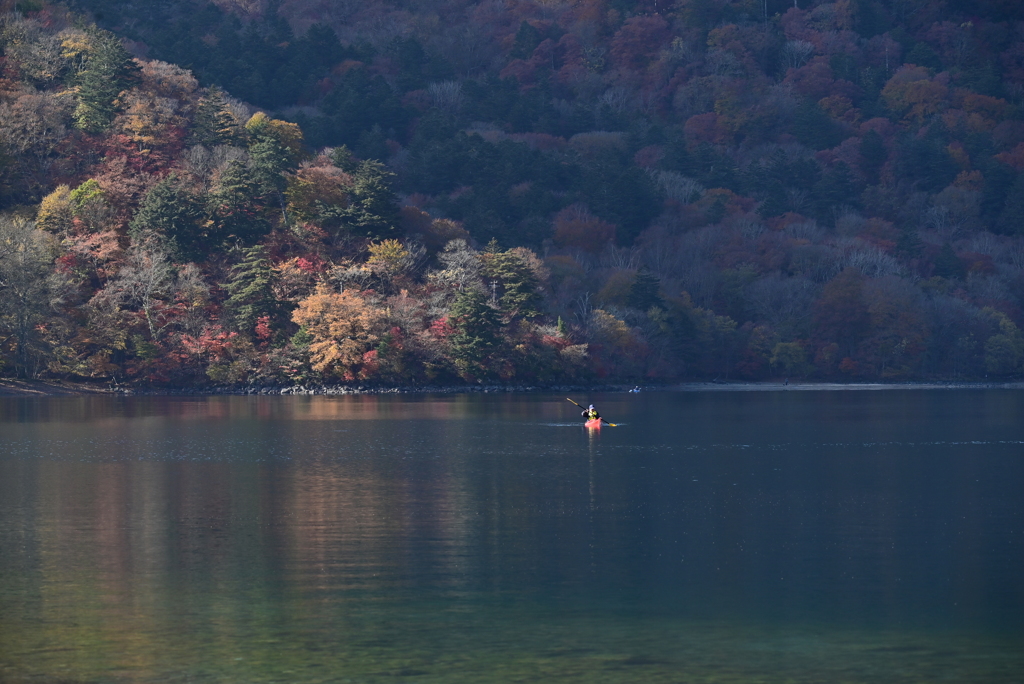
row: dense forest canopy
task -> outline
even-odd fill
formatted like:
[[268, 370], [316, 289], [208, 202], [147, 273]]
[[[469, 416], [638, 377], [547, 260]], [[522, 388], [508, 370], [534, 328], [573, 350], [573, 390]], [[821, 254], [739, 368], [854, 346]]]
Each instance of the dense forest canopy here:
[[567, 2], [403, 2], [75, 0], [70, 7], [5, 0], [0, 35], [0, 352], [4, 374], [174, 385], [634, 380], [807, 378], [872, 379], [1019, 377], [1024, 369], [1024, 6], [1017, 2], [628, 0]]

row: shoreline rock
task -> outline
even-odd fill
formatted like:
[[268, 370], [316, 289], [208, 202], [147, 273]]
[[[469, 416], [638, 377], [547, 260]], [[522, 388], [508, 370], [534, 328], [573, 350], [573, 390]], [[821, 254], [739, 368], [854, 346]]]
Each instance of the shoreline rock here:
[[[323, 396], [407, 394], [471, 394], [557, 392], [628, 392], [635, 384], [610, 384], [576, 385], [569, 384], [535, 385], [418, 385], [396, 386], [352, 385], [206, 387], [163, 388], [98, 385], [87, 383], [34, 381], [0, 379], [0, 397], [42, 397], [99, 395], [122, 396]], [[1023, 381], [991, 382], [940, 381], [930, 382], [919, 381], [896, 383], [765, 382], [733, 382], [709, 381], [647, 386], [642, 391], [673, 391], [680, 392], [713, 391], [851, 391], [949, 389], [1024, 389]]]

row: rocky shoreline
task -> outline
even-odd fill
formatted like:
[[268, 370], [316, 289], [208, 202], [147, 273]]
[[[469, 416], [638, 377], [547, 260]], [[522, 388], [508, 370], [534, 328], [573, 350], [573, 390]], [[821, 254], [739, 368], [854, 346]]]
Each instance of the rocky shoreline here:
[[335, 396], [339, 395], [386, 394], [457, 394], [480, 393], [519, 393], [549, 391], [553, 392], [588, 391], [623, 391], [628, 388], [618, 385], [599, 385], [589, 386], [567, 385], [536, 386], [530, 385], [476, 385], [371, 386], [323, 385], [325, 386], [289, 386], [221, 387], [199, 388], [121, 388], [110, 391], [113, 393], [131, 396], [164, 395], [201, 396], [224, 395], [261, 396], [316, 395]]
[[396, 386], [352, 385], [270, 386], [142, 387], [49, 381], [35, 381], [0, 379], [0, 396], [63, 396], [86, 395], [142, 396], [218, 396], [222, 395], [253, 396], [323, 395], [329, 396], [367, 394], [444, 394], [554, 392], [590, 392], [623, 391], [630, 389], [635, 385], [604, 384], [598, 385], [422, 385]]
[[[573, 392], [625, 392], [635, 386], [630, 384], [573, 385], [569, 384], [535, 385], [421, 385], [399, 386], [350, 385], [212, 387], [154, 388], [94, 384], [83, 382], [35, 381], [0, 379], [0, 397], [39, 397], [93, 395], [138, 396], [219, 396], [223, 395], [246, 396], [333, 396], [367, 394], [459, 394], [482, 393]], [[1024, 382], [968, 382], [962, 381], [883, 383], [775, 382], [744, 382], [710, 381], [651, 386], [645, 386], [643, 390], [670, 391], [845, 391], [947, 389], [1024, 389]]]

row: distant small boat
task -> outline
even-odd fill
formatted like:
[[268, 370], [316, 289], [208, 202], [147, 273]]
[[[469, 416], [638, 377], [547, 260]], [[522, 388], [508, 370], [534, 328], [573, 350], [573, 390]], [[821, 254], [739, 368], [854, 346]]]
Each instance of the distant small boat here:
[[600, 418], [596, 419], [589, 420], [585, 422], [585, 427], [595, 429], [593, 428], [600, 429], [603, 421]]
[[629, 390], [629, 393], [639, 393], [641, 392], [641, 388], [638, 386], [637, 386], [633, 389]]

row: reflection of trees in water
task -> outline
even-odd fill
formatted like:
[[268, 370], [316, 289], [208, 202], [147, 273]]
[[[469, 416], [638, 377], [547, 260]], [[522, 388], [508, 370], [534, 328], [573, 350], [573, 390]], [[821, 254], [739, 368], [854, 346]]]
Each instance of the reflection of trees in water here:
[[[723, 393], [694, 400], [665, 393], [632, 426], [588, 434], [578, 427], [546, 428], [544, 435], [526, 434], [520, 417], [568, 415], [529, 397], [461, 397], [458, 401], [346, 396], [395, 419], [435, 402], [482, 420], [310, 420], [312, 405], [331, 404], [332, 398], [222, 398], [154, 403], [143, 398], [134, 420], [97, 423], [38, 421], [38, 444], [79, 446], [64, 462], [56, 456], [0, 462], [0, 568], [7, 589], [0, 593], [0, 625], [29, 625], [25, 635], [5, 631], [3, 641], [50, 673], [67, 662], [78, 679], [100, 679], [114, 668], [130, 668], [140, 680], [231, 666], [265, 674], [312, 663], [353, 672], [382, 672], [383, 663], [430, 651], [434, 668], [454, 637], [461, 658], [508, 659], [508, 644], [536, 643], [537, 624], [545, 624], [546, 638], [573, 641], [559, 615], [564, 604], [586, 613], [598, 644], [623, 624], [608, 604], [620, 601], [648, 622], [648, 609], [673, 622], [676, 609], [786, 614], [820, 600], [822, 609], [849, 619], [913, 618], [913, 602], [932, 600], [932, 592], [970, 604], [977, 589], [1010, 582], [990, 549], [992, 518], [976, 515], [1012, 490], [1012, 477], [985, 478], [977, 462], [942, 444], [911, 446], [893, 417], [903, 416], [914, 432], [935, 432], [920, 420], [937, 403], [940, 418], [983, 415], [995, 425], [1013, 425], [1014, 403], [990, 394], [949, 401], [953, 392], [910, 403], [899, 393]], [[213, 444], [204, 461], [141, 461], [154, 444], [194, 444], [197, 434]], [[973, 559], [937, 583], [904, 587], [908, 570], [933, 565], [945, 574], [948, 556]], [[917, 457], [937, 465], [922, 490], [900, 474]], [[918, 517], [926, 492], [942, 492], [946, 504]], [[204, 422], [182, 418], [180, 403], [210, 409]], [[627, 403], [597, 402], [617, 422]], [[918, 538], [933, 539], [924, 551], [899, 542]], [[883, 432], [893, 446], [863, 444]], [[37, 639], [60, 647], [40, 651]], [[624, 629], [619, 645], [637, 634]], [[864, 585], [876, 601], [863, 601]]]

